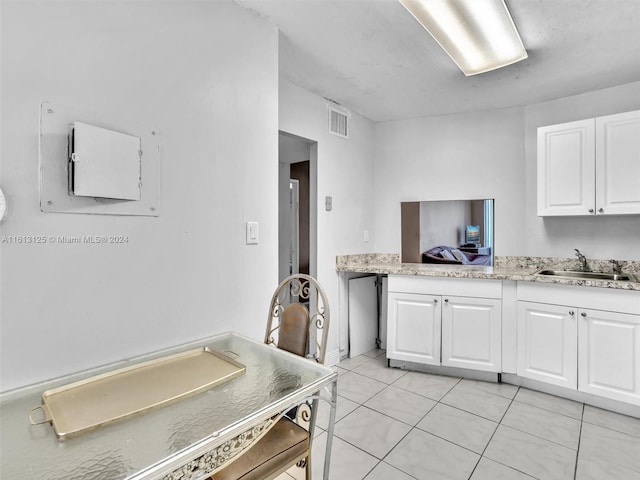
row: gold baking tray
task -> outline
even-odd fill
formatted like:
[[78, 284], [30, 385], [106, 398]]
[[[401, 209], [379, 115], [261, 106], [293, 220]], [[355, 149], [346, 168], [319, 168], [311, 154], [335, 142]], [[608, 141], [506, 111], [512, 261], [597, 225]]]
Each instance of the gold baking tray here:
[[[32, 409], [29, 415], [32, 425], [51, 422], [58, 439], [63, 440], [86, 432], [178, 401], [202, 392], [244, 373], [247, 367], [223, 354], [206, 348], [201, 348], [141, 363], [96, 376], [47, 391], [42, 394], [42, 405]], [[35, 420], [32, 413], [37, 410], [43, 410], [44, 419]]]

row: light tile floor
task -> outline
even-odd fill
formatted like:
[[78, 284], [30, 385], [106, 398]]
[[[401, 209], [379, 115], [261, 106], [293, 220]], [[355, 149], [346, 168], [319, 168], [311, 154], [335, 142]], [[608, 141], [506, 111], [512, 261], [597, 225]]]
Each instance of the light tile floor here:
[[[640, 419], [621, 415], [558, 397], [506, 384], [498, 384], [387, 368], [384, 351], [377, 350], [342, 362], [335, 369], [339, 372], [337, 410], [331, 461], [331, 480], [583, 480], [640, 480]], [[328, 421], [328, 406], [322, 402], [318, 415], [316, 436], [313, 448], [313, 480], [321, 480]], [[303, 470], [295, 467], [276, 480], [304, 479]]]

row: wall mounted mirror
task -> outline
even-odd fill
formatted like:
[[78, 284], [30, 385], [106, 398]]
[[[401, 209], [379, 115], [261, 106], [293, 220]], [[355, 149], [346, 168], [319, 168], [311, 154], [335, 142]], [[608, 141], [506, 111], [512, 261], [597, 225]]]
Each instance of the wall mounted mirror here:
[[471, 200], [422, 201], [401, 203], [401, 231], [402, 244], [401, 259], [403, 263], [420, 263], [458, 265], [478, 265], [489, 266], [493, 265], [494, 247], [494, 199], [477, 199]]

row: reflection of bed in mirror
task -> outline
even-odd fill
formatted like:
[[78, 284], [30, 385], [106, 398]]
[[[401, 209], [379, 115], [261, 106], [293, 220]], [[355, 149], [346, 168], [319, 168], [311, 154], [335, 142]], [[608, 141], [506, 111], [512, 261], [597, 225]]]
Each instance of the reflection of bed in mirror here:
[[[422, 263], [438, 264], [465, 265], [484, 265], [488, 266], [492, 265], [492, 257], [490, 253], [486, 254], [480, 254], [476, 252], [472, 252], [459, 248], [448, 246], [436, 246], [422, 253]], [[482, 248], [484, 252], [491, 251], [487, 248]]]
[[401, 202], [402, 248], [401, 257], [403, 263], [420, 263], [458, 265], [493, 265], [494, 213], [494, 202], [491, 198], [477, 200], [461, 200]]

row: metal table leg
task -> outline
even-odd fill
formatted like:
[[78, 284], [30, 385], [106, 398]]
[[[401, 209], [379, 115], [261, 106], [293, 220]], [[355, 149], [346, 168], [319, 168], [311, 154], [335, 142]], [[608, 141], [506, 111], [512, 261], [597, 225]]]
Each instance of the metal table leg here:
[[325, 454], [323, 480], [329, 480], [329, 474], [331, 455], [331, 450], [333, 438], [333, 433], [335, 421], [337, 401], [337, 375], [336, 378], [332, 383], [331, 387], [330, 410], [329, 420], [327, 432], [327, 437]]

